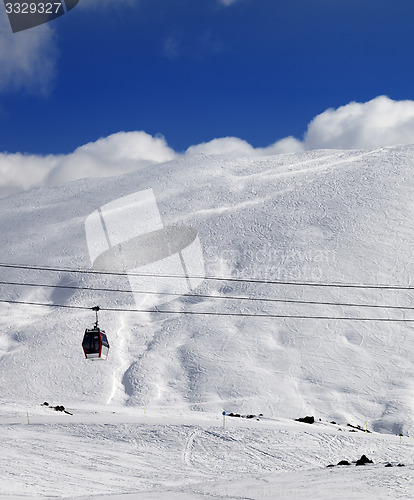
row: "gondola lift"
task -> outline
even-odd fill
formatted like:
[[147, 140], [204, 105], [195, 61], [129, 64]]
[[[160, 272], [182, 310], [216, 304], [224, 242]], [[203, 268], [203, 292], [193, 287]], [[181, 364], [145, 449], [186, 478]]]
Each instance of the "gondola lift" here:
[[109, 349], [109, 345], [105, 331], [100, 329], [98, 326], [98, 311], [100, 310], [99, 306], [96, 306], [91, 309], [96, 312], [96, 321], [94, 327], [91, 329], [86, 329], [85, 332], [82, 344], [83, 350], [84, 350], [85, 358], [92, 360], [106, 360], [108, 356]]

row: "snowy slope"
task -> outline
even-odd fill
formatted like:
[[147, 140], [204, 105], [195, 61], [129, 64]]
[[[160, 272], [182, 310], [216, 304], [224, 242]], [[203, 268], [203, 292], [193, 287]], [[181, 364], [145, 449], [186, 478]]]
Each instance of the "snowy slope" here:
[[[345, 427], [318, 423], [312, 425], [283, 420], [248, 421], [228, 418], [224, 429], [218, 415], [157, 411], [110, 411], [101, 408], [98, 412], [79, 406], [71, 409], [74, 415], [56, 414], [49, 409], [28, 408], [30, 425], [26, 414], [13, 407], [6, 408], [0, 420], [0, 433], [2, 448], [0, 498], [19, 497], [133, 499], [265, 498], [290, 499], [304, 498], [333, 499], [369, 499], [412, 498], [413, 487], [412, 444], [410, 439], [382, 434], [349, 433]], [[356, 468], [355, 462], [348, 466], [326, 467], [345, 459], [352, 463], [365, 453], [375, 464]], [[393, 467], [385, 468], [389, 462]]]
[[[121, 443], [138, 440], [146, 449], [148, 432], [160, 434], [148, 474], [138, 474], [127, 489], [129, 472], [124, 470], [120, 484], [111, 476], [92, 489], [99, 495], [169, 489], [196, 495], [202, 490], [187, 485], [209, 481], [208, 493], [220, 496], [220, 485], [226, 484], [228, 496], [259, 498], [264, 484], [257, 484], [258, 495], [239, 492], [240, 478], [260, 480], [268, 473], [283, 470], [304, 472], [297, 480], [306, 488], [307, 472], [348, 455], [351, 459], [374, 450], [379, 461], [408, 461], [413, 446], [406, 436], [413, 432], [414, 346], [413, 323], [368, 321], [186, 315], [102, 311], [99, 322], [109, 335], [111, 350], [107, 362], [92, 363], [85, 360], [80, 346], [84, 328], [93, 324], [94, 314], [88, 311], [0, 303], [0, 371], [1, 400], [6, 411], [1, 430], [13, 460], [23, 460], [12, 446], [16, 432], [35, 455], [49, 456], [34, 444], [42, 435], [43, 401], [78, 409], [78, 421], [70, 420], [67, 428], [54, 419], [47, 421], [49, 446], [62, 439], [62, 455], [89, 440], [96, 450], [86, 452], [85, 460], [105, 452], [100, 444], [109, 441], [111, 467]], [[83, 269], [91, 267], [85, 234], [85, 218], [102, 206], [123, 196], [149, 188], [153, 189], [164, 224], [195, 227], [204, 251], [206, 276], [321, 282], [412, 285], [414, 244], [413, 164], [414, 146], [365, 151], [319, 151], [259, 158], [234, 159], [200, 156], [189, 157], [112, 179], [84, 180], [56, 188], [35, 190], [0, 200], [2, 262]], [[206, 280], [196, 291], [203, 295], [252, 296], [266, 298], [413, 307], [412, 291], [293, 286]], [[160, 309], [240, 313], [414, 319], [414, 312], [396, 309], [325, 306], [182, 297]], [[93, 307], [135, 309], [133, 294], [1, 285], [0, 299]], [[1, 268], [1, 280], [98, 288], [129, 287], [126, 278]], [[277, 429], [249, 426], [214, 439], [203, 429], [209, 425], [221, 427], [221, 411], [260, 414], [279, 423]], [[322, 420], [366, 426], [382, 435], [349, 434], [338, 440], [338, 429], [295, 432], [285, 423], [307, 414]], [[246, 456], [221, 478], [207, 465], [223, 456], [218, 441], [234, 455], [258, 453], [262, 458], [246, 468]], [[105, 428], [112, 410], [129, 418], [143, 414], [143, 409], [161, 414], [152, 432], [147, 423], [136, 429], [118, 421]], [[69, 486], [58, 486], [58, 478], [50, 480], [60, 497], [93, 494], [86, 486], [75, 486], [76, 468], [83, 465], [64, 462]], [[174, 450], [191, 449], [198, 442], [197, 466], [187, 450], [177, 468], [154, 479], [154, 469], [175, 462]], [[23, 478], [13, 478], [3, 494], [54, 495], [49, 485], [19, 492]], [[23, 425], [27, 407], [39, 417], [38, 427]], [[337, 470], [324, 477], [320, 498], [329, 498], [330, 481]], [[87, 415], [96, 407], [98, 426], [90, 436]], [[188, 418], [188, 426], [169, 427], [169, 420], [178, 414]], [[326, 453], [315, 455], [314, 450], [332, 439], [336, 445]], [[58, 450], [53, 459], [44, 458], [37, 474], [62, 457]], [[291, 453], [282, 436], [298, 439]], [[141, 447], [134, 467], [141, 471], [144, 462]], [[271, 478], [273, 491], [289, 478]], [[104, 462], [90, 467], [106, 477]], [[399, 498], [410, 494], [411, 485], [399, 488]], [[132, 459], [128, 452], [120, 451], [119, 462]], [[190, 467], [180, 481], [182, 461]], [[408, 473], [391, 469], [394, 479]], [[274, 448], [266, 449], [270, 431]], [[194, 422], [200, 412], [205, 423]], [[394, 435], [404, 433], [405, 444]]]

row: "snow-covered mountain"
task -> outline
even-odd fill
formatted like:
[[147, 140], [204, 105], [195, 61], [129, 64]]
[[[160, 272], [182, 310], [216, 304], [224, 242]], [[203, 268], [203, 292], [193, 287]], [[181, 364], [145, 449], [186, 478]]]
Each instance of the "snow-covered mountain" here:
[[[221, 415], [221, 411], [260, 415], [268, 419], [292, 419], [311, 414], [325, 422], [349, 423], [386, 434], [412, 435], [414, 424], [414, 310], [414, 291], [410, 289], [414, 273], [414, 146], [403, 146], [365, 151], [316, 151], [257, 158], [232, 159], [194, 155], [110, 179], [87, 179], [54, 188], [37, 189], [0, 200], [1, 263], [63, 269], [91, 269], [91, 264], [85, 230], [86, 217], [108, 203], [152, 188], [163, 225], [195, 228], [202, 246], [206, 277], [238, 278], [234, 281], [205, 279], [192, 293], [203, 297], [181, 297], [158, 308], [179, 313], [126, 312], [137, 308], [132, 293], [99, 291], [103, 288], [131, 289], [126, 277], [1, 267], [0, 300], [86, 307], [101, 306], [100, 322], [112, 344], [107, 362], [85, 361], [81, 346], [84, 329], [94, 324], [93, 311], [0, 302], [0, 397], [10, 419], [15, 405], [38, 409], [43, 401], [78, 408], [106, 408], [108, 412], [159, 411], [163, 414]], [[391, 285], [397, 288], [315, 286], [319, 284]], [[256, 475], [278, 469], [266, 463], [257, 466]], [[216, 299], [212, 295], [259, 298], [267, 300]], [[129, 227], [140, 224], [139, 218], [125, 218], [122, 223]], [[188, 315], [179, 311], [224, 313], [228, 315]], [[187, 435], [187, 466], [193, 441]], [[13, 285], [9, 283], [45, 284], [53, 287]], [[83, 434], [80, 418], [76, 432]], [[114, 492], [100, 488], [99, 494]]]

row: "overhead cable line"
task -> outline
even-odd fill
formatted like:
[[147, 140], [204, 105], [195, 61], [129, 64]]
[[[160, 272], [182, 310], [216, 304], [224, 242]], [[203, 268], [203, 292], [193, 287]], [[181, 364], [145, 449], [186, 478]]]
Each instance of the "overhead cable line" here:
[[238, 296], [222, 295], [178, 293], [172, 292], [142, 291], [126, 289], [90, 287], [67, 285], [57, 285], [38, 283], [27, 283], [4, 281], [0, 281], [0, 285], [21, 286], [26, 287], [62, 289], [90, 291], [97, 292], [122, 293], [142, 294], [183, 297], [191, 298], [218, 299], [237, 300], [261, 302], [289, 304], [318, 305], [329, 306], [372, 308], [403, 310], [414, 310], [414, 307], [404, 306], [397, 306], [382, 304], [361, 304], [355, 303], [333, 302], [292, 299], [264, 298], [256, 297]]
[[[54, 307], [71, 309], [92, 310], [93, 308], [91, 307], [62, 304], [43, 303], [30, 301], [8, 300], [4, 299], [0, 299], [0, 303], [5, 303], [19, 305], [31, 305], [35, 306]], [[100, 310], [104, 310], [101, 307]]]
[[[234, 317], [247, 317], [275, 319], [302, 319], [325, 320], [367, 321], [376, 322], [414, 322], [414, 318], [376, 318], [336, 316], [319, 316], [303, 315], [263, 313], [238, 313], [226, 312], [204, 311], [180, 311], [152, 309], [132, 309], [104, 307], [100, 307], [100, 311], [158, 314], [194, 315], [207, 316]], [[27, 301], [9, 300], [4, 300], [0, 299], [0, 303], [16, 304], [74, 309], [90, 310], [93, 308], [83, 306], [43, 303]]]
[[38, 271], [61, 272], [70, 273], [109, 276], [132, 277], [144, 277], [184, 279], [196, 279], [231, 282], [282, 285], [318, 287], [339, 288], [370, 289], [414, 291], [414, 286], [391, 285], [385, 284], [369, 284], [347, 283], [339, 283], [335, 282], [331, 283], [323, 282], [298, 281], [290, 280], [271, 280], [255, 278], [237, 278], [229, 276], [222, 276], [180, 275], [169, 274], [141, 273], [106, 271], [49, 267], [9, 264], [0, 263], [0, 268], [24, 269]]

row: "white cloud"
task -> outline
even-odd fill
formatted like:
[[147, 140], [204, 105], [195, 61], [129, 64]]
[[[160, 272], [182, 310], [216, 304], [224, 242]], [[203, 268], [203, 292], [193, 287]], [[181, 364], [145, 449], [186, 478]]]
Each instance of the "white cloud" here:
[[61, 184], [82, 178], [91, 177], [106, 177], [130, 172], [151, 165], [171, 160], [177, 155], [167, 144], [163, 137], [154, 137], [144, 132], [121, 132], [77, 148], [73, 153], [63, 157], [47, 177], [46, 182], [49, 185]]
[[35, 93], [46, 94], [52, 84], [55, 73], [55, 64], [58, 53], [53, 30], [49, 26], [44, 25], [25, 31], [13, 34], [4, 8], [0, 8], [0, 91], [11, 89], [16, 90], [22, 89]]
[[265, 148], [258, 148], [255, 150], [257, 154], [262, 155], [270, 155], [288, 153], [294, 153], [303, 151], [305, 149], [303, 143], [297, 139], [291, 136], [289, 136], [274, 143]]
[[57, 164], [60, 157], [51, 155], [46, 156], [26, 155], [18, 153], [14, 154], [0, 153], [0, 197], [7, 196], [16, 192], [24, 191], [43, 184], [48, 174]]
[[[57, 58], [59, 53], [58, 46], [53, 26], [49, 23], [17, 33], [12, 32], [5, 8], [0, 8], [0, 92], [8, 90], [18, 91], [22, 90], [44, 95], [48, 93], [53, 83]], [[135, 6], [139, 0], [81, 0], [75, 8], [93, 8]]]
[[254, 148], [247, 142], [241, 139], [234, 137], [227, 137], [223, 138], [219, 138], [203, 143], [189, 147], [185, 153], [190, 154], [224, 155], [232, 157], [248, 156], [254, 154]]
[[144, 132], [120, 132], [87, 144], [76, 149], [73, 153], [66, 155], [54, 155], [42, 156], [22, 154], [0, 154], [0, 197], [40, 186], [62, 184], [82, 178], [93, 177], [104, 177], [126, 173], [141, 168], [173, 159], [178, 155], [166, 144], [164, 137], [154, 137]]
[[337, 109], [329, 109], [314, 118], [308, 126], [304, 143], [306, 149], [318, 149], [322, 148], [335, 149], [346, 149], [371, 148], [401, 144], [414, 143], [414, 101], [395, 101], [385, 96], [380, 96], [368, 102], [364, 103], [352, 102]]
[[263, 148], [255, 148], [246, 141], [235, 137], [226, 137], [224, 138], [218, 138], [207, 142], [192, 146], [187, 149], [186, 154], [224, 155], [231, 158], [250, 156], [266, 156], [276, 154], [298, 152], [305, 150], [302, 142], [292, 137], [287, 137], [268, 146]]

